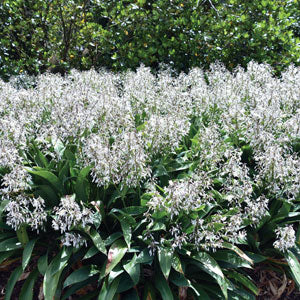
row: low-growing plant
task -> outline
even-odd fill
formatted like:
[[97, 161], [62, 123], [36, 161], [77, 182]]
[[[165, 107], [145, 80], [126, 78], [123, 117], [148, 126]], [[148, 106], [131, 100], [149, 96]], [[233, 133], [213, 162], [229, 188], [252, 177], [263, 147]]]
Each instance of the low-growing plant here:
[[260, 292], [247, 272], [257, 263], [262, 262], [285, 273], [299, 285], [300, 255], [298, 238], [300, 169], [299, 146], [299, 82], [300, 70], [291, 66], [280, 79], [272, 76], [272, 68], [250, 62], [247, 72], [239, 68], [232, 74], [220, 65], [214, 65], [205, 75], [199, 68], [172, 78], [170, 70], [163, 70], [155, 77], [148, 68], [142, 67], [137, 71], [118, 74], [91, 71], [85, 72], [72, 71], [67, 77], [46, 74], [37, 78], [35, 88], [19, 89], [8, 83], [0, 82], [0, 123], [1, 225], [0, 262], [22, 257], [20, 265], [13, 272], [6, 286], [6, 299], [10, 299], [15, 284], [24, 272], [30, 273], [23, 285], [19, 299], [33, 299], [32, 289], [39, 275], [43, 277], [43, 290], [45, 299], [66, 299], [92, 284], [94, 289], [81, 299], [153, 299], [254, 299]]

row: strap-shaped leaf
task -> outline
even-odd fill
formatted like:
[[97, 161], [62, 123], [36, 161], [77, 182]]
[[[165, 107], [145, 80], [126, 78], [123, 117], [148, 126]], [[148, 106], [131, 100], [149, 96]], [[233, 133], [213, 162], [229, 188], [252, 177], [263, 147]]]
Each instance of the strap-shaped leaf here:
[[92, 257], [98, 253], [99, 251], [97, 247], [93, 246], [86, 252], [86, 253], [82, 260], [88, 259]]
[[153, 262], [154, 256], [150, 255], [149, 250], [148, 248], [145, 248], [138, 256], [136, 260], [136, 263], [145, 264], [151, 264]]
[[87, 228], [86, 230], [84, 230], [90, 237], [95, 245], [99, 251], [106, 255], [107, 255], [107, 253], [106, 249], [105, 244], [100, 235], [96, 230], [92, 229], [88, 230]]
[[48, 253], [44, 255], [39, 258], [38, 263], [38, 269], [41, 275], [42, 274], [44, 276], [46, 272], [48, 265]]
[[27, 171], [31, 174], [35, 175], [42, 178], [51, 184], [58, 192], [63, 193], [63, 188], [62, 184], [57, 176], [51, 172], [44, 170], [37, 170], [27, 169]]
[[123, 240], [119, 239], [114, 243], [112, 245], [110, 249], [109, 248], [107, 263], [105, 269], [105, 276], [109, 274], [112, 269], [119, 263], [125, 254], [127, 252], [128, 248], [126, 244]]
[[171, 269], [173, 252], [172, 249], [168, 248], [165, 248], [161, 247], [158, 251], [158, 258], [162, 272], [167, 280]]
[[35, 242], [36, 244], [37, 239], [31, 239], [26, 245], [23, 251], [22, 260], [22, 267], [24, 271], [29, 262], [32, 254], [32, 252], [34, 248]]
[[298, 260], [294, 254], [289, 250], [287, 250], [284, 255], [290, 267], [290, 269], [294, 278], [296, 283], [300, 289], [300, 264]]
[[128, 247], [129, 249], [130, 247], [132, 235], [132, 232], [131, 227], [129, 223], [124, 216], [121, 216], [120, 218], [120, 222], [124, 237], [124, 239]]
[[226, 242], [224, 242], [223, 245], [223, 247], [229, 249], [233, 251], [237, 254], [242, 258], [249, 262], [252, 266], [254, 264], [253, 260], [248, 256], [241, 250], [236, 246]]
[[38, 185], [38, 186], [35, 192], [35, 195], [38, 196], [42, 197], [45, 201], [46, 206], [55, 206], [59, 204], [60, 199], [55, 190], [52, 186], [45, 184], [43, 185]]
[[120, 279], [120, 277], [118, 277], [110, 284], [109, 285], [107, 280], [105, 280], [102, 286], [102, 288], [98, 297], [98, 300], [113, 300], [114, 297], [118, 288], [119, 283]]
[[[72, 285], [67, 289], [64, 292], [60, 300], [65, 300], [69, 299], [69, 297], [76, 293], [79, 290], [88, 285], [98, 281], [99, 277], [100, 276], [95, 275], [95, 276], [90, 277], [86, 280]], [[97, 295], [98, 295], [99, 291], [94, 291], [96, 292], [87, 294], [91, 296], [91, 298], [86, 298], [88, 299], [96, 299]], [[80, 299], [80, 300], [85, 299], [85, 297], [81, 296]]]
[[4, 200], [1, 200], [0, 207], [0, 220], [2, 223], [2, 215], [4, 211], [5, 206], [9, 203], [10, 200], [8, 199]]
[[174, 298], [170, 288], [168, 284], [168, 283], [164, 277], [161, 273], [159, 273], [155, 275], [155, 286], [158, 290], [159, 291], [161, 296], [163, 300], [173, 300]]
[[201, 285], [196, 283], [192, 283], [194, 284], [191, 284], [191, 288], [192, 288], [197, 297], [196, 299], [207, 300], [211, 300], [211, 299]]
[[5, 240], [0, 243], [0, 252], [4, 252], [18, 249], [22, 248], [22, 244], [19, 241], [17, 237], [13, 237]]
[[114, 242], [121, 237], [122, 237], [122, 233], [120, 232], [115, 232], [108, 237], [107, 238], [104, 242], [106, 246], [108, 246], [112, 244]]
[[67, 264], [67, 262], [72, 252], [72, 249], [68, 248], [63, 248], [60, 252], [51, 262], [46, 271], [44, 278], [43, 284], [43, 288], [44, 296], [45, 300], [53, 300], [54, 295], [55, 295], [60, 276], [63, 270]]
[[87, 202], [88, 201], [87, 186], [88, 183], [86, 179], [91, 169], [91, 166], [87, 166], [81, 170], [77, 178], [75, 186], [75, 191], [77, 198], [85, 202]]
[[183, 265], [178, 255], [179, 254], [174, 253], [172, 257], [172, 260], [171, 264], [174, 269], [178, 272], [184, 274], [183, 267]]
[[122, 209], [122, 211], [123, 211], [127, 214], [132, 216], [137, 215], [139, 215], [144, 213], [148, 210], [147, 209], [146, 207], [138, 206], [129, 206]]
[[92, 269], [92, 266], [88, 265], [89, 266], [84, 266], [81, 268], [76, 270], [68, 276], [63, 285], [64, 288], [70, 285], [75, 284], [79, 282], [81, 282], [91, 277], [100, 271], [97, 271]]
[[49, 163], [47, 159], [43, 154], [38, 148], [35, 143], [32, 143], [34, 149], [35, 155], [34, 154], [34, 159], [37, 165], [37, 166], [41, 167], [46, 168], [48, 167]]
[[128, 273], [132, 280], [135, 286], [139, 282], [140, 276], [140, 264], [136, 263], [137, 257], [135, 253], [131, 261], [123, 266], [126, 272]]
[[19, 300], [32, 300], [33, 296], [33, 290], [35, 282], [39, 274], [39, 273], [38, 269], [36, 269], [30, 273], [23, 285], [19, 296]]
[[0, 253], [0, 264], [10, 257], [15, 254], [16, 251], [5, 251], [7, 252]]
[[6, 290], [4, 300], [10, 300], [11, 298], [12, 293], [15, 285], [22, 273], [23, 273], [22, 266], [19, 266], [14, 270], [9, 278], [8, 282], [6, 286]]
[[214, 259], [223, 263], [222, 266], [228, 268], [238, 268], [242, 267], [249, 268], [251, 269], [252, 267], [249, 263], [249, 262], [239, 256], [235, 253], [229, 250], [220, 250], [215, 253], [212, 253], [211, 255]]
[[227, 288], [228, 290], [228, 285], [226, 282], [225, 277], [221, 269], [218, 264], [210, 255], [205, 252], [199, 252], [191, 257], [195, 258], [194, 259], [201, 263], [202, 264], [198, 265], [203, 271], [211, 275], [216, 280], [220, 287], [225, 298], [226, 299], [228, 299], [228, 295]]
[[143, 300], [156, 300], [156, 296], [155, 289], [151, 282], [147, 281], [144, 288], [143, 295]]
[[231, 271], [227, 272], [227, 277], [230, 278], [234, 279], [242, 284], [250, 290], [257, 296], [258, 296], [259, 292], [259, 290], [255, 284], [248, 278], [240, 273], [237, 272], [233, 270], [229, 270]]

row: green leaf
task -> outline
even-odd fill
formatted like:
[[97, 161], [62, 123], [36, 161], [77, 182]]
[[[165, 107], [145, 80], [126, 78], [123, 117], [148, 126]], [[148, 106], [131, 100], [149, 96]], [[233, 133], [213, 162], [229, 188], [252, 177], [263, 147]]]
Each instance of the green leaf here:
[[8, 238], [10, 238], [14, 236], [15, 236], [15, 232], [3, 232], [5, 233], [1, 233], [0, 236], [0, 240], [4, 240]]
[[300, 289], [300, 264], [298, 260], [294, 254], [289, 250], [287, 250], [284, 255], [289, 265], [291, 271], [298, 286]]
[[130, 248], [132, 233], [131, 228], [129, 223], [127, 222], [126, 217], [122, 216], [118, 219], [120, 219], [120, 222], [124, 237], [126, 243], [128, 247], [129, 248]]
[[107, 255], [107, 253], [106, 249], [105, 244], [102, 239], [100, 235], [96, 230], [92, 229], [88, 230], [85, 230], [85, 232], [89, 235], [97, 249], [104, 254]]
[[122, 300], [140, 300], [140, 299], [137, 292], [133, 287], [132, 289], [123, 296], [122, 295]]
[[60, 181], [60, 182], [64, 183], [65, 179], [68, 177], [69, 167], [69, 163], [70, 162], [66, 161], [63, 166], [59, 172], [58, 177]]
[[100, 212], [98, 210], [95, 214], [94, 212], [92, 219], [93, 217], [93, 225], [95, 226], [96, 230], [98, 230], [101, 224], [102, 220], [102, 216]]
[[155, 275], [155, 286], [161, 294], [162, 300], [174, 300], [173, 295], [167, 281], [166, 280], [164, 276], [160, 273], [159, 273]]
[[135, 216], [133, 215], [139, 215], [145, 213], [147, 210], [147, 208], [142, 206], [128, 206], [130, 207], [126, 207], [122, 209], [123, 212], [129, 215]]
[[147, 281], [144, 288], [143, 295], [143, 300], [156, 300], [156, 296], [154, 287], [153, 287], [152, 283]]
[[33, 296], [33, 292], [34, 284], [36, 280], [38, 277], [39, 273], [38, 269], [36, 269], [30, 273], [23, 285], [19, 296], [19, 300], [32, 300]]
[[72, 253], [72, 249], [70, 248], [66, 248], [64, 247], [60, 252], [51, 262], [48, 267], [45, 274], [43, 284], [43, 288], [44, 296], [45, 300], [53, 300], [53, 298], [56, 292], [60, 276], [63, 270], [67, 264], [69, 258]]
[[17, 237], [12, 237], [14, 238], [10, 238], [4, 241], [0, 242], [0, 252], [10, 251], [13, 250], [22, 248], [22, 244], [19, 241]]
[[162, 272], [167, 280], [171, 269], [173, 252], [172, 249], [168, 248], [165, 248], [161, 247], [158, 251], [158, 258]]
[[145, 264], [151, 264], [154, 258], [154, 256], [151, 256], [149, 252], [149, 249], [145, 248], [138, 256], [136, 260], [136, 263]]
[[123, 264], [123, 266], [126, 272], [128, 273], [132, 280], [135, 286], [136, 285], [137, 285], [139, 281], [140, 277], [140, 264], [136, 263], [137, 257], [135, 253], [132, 259], [129, 263], [125, 264]]
[[[61, 300], [65, 300], [69, 299], [69, 297], [76, 293], [76, 291], [80, 290], [82, 288], [87, 286], [88, 285], [98, 281], [98, 285], [99, 284], [102, 282], [99, 280], [99, 276], [95, 275], [96, 276], [89, 277], [87, 280], [74, 284], [64, 291], [63, 295], [61, 298]], [[96, 299], [96, 295], [97, 296], [99, 292], [98, 290], [95, 294], [93, 293], [89, 293], [89, 295], [93, 295], [94, 296], [90, 299]], [[80, 300], [85, 297], [82, 297], [81, 295]], [[87, 299], [89, 299], [88, 297]]]
[[211, 300], [211, 299], [200, 284], [195, 283], [194, 282], [191, 286], [199, 300], [201, 299], [202, 300]]
[[267, 260], [267, 257], [257, 254], [250, 252], [246, 252], [246, 255], [250, 257], [254, 263], [259, 263], [263, 261]]
[[82, 260], [88, 259], [92, 257], [98, 253], [99, 251], [97, 247], [93, 246], [92, 246], [87, 252], [83, 258]]
[[257, 296], [258, 296], [259, 292], [259, 290], [255, 284], [248, 278], [240, 273], [237, 272], [233, 270], [229, 270], [227, 273], [228, 278], [232, 278], [244, 285], [246, 287], [250, 290]]
[[183, 267], [179, 257], [178, 254], [174, 253], [174, 255], [172, 257], [172, 263], [171, 263], [173, 268], [178, 272], [184, 274]]
[[6, 200], [2, 200], [0, 204], [0, 220], [2, 223], [2, 217], [4, 210], [4, 209], [9, 202], [11, 200], [7, 199]]
[[176, 272], [172, 272], [170, 275], [169, 280], [174, 284], [179, 287], [190, 286], [190, 281], [186, 279], [184, 275], [181, 273]]
[[91, 166], [88, 166], [81, 170], [77, 178], [75, 185], [75, 191], [77, 198], [83, 201], [83, 202], [87, 202], [88, 201], [87, 186], [88, 182], [86, 179], [91, 169]]
[[202, 264], [202, 268], [200, 264], [201, 269], [211, 275], [218, 283], [224, 295], [225, 299], [228, 299], [228, 294], [227, 292], [228, 286], [225, 279], [224, 275], [221, 269], [217, 263], [210, 255], [205, 252], [199, 252], [191, 257], [198, 261]]
[[113, 300], [113, 299], [118, 288], [119, 283], [120, 279], [120, 277], [118, 277], [110, 284], [109, 285], [107, 280], [104, 281], [102, 288], [98, 297], [98, 300]]
[[[52, 141], [52, 143], [54, 147], [54, 149], [58, 156], [61, 157], [63, 156], [65, 149], [65, 147], [61, 140], [58, 139], [55, 141]], [[55, 144], [53, 143], [55, 142]]]
[[121, 260], [127, 251], [128, 248], [126, 244], [123, 240], [119, 239], [114, 243], [113, 244], [109, 250], [108, 255], [107, 263], [105, 269], [105, 276], [107, 276], [110, 272]]
[[8, 251], [6, 252], [0, 253], [0, 264], [2, 264], [2, 262], [3, 262], [14, 254], [15, 254], [16, 251]]
[[150, 232], [158, 231], [162, 231], [160, 230], [166, 231], [166, 225], [164, 223], [160, 222], [155, 222], [154, 225], [150, 224], [146, 227], [152, 231]]
[[85, 280], [94, 275], [100, 271], [93, 270], [91, 265], [87, 265], [89, 266], [84, 266], [81, 268], [76, 270], [68, 276], [63, 285], [64, 288], [68, 286]]
[[121, 237], [122, 237], [122, 233], [120, 232], [114, 232], [116, 233], [111, 234], [104, 242], [106, 246], [108, 246], [112, 244], [112, 243]]
[[252, 266], [254, 264], [253, 260], [249, 257], [241, 250], [236, 246], [226, 242], [224, 242], [223, 245], [223, 247], [234, 251], [236, 253], [242, 258], [249, 262]]
[[40, 273], [40, 274], [44, 276], [46, 272], [48, 265], [48, 253], [44, 255], [39, 258], [38, 263], [38, 269]]
[[230, 265], [229, 266], [225, 266], [226, 268], [230, 267], [231, 268], [242, 268], [240, 267], [250, 268], [251, 270], [252, 266], [247, 261], [243, 259], [233, 252], [232, 251], [224, 250], [220, 250], [210, 255], [216, 260], [221, 261], [226, 263]]
[[49, 164], [48, 160], [47, 159], [34, 143], [33, 142], [34, 152], [35, 152], [34, 159], [36, 163], [36, 165], [40, 167], [47, 168]]
[[36, 170], [27, 169], [27, 171], [31, 174], [35, 175], [42, 178], [51, 184], [58, 192], [63, 193], [63, 188], [62, 184], [57, 176], [55, 175], [51, 172], [45, 170], [41, 170], [35, 171]]
[[54, 189], [49, 185], [38, 185], [38, 186], [35, 192], [36, 196], [41, 196], [45, 201], [46, 206], [48, 206], [52, 207], [58, 205], [60, 200], [59, 196], [57, 194]]
[[12, 293], [15, 285], [18, 280], [23, 272], [22, 267], [21, 265], [14, 270], [9, 278], [8, 282], [6, 286], [6, 290], [4, 300], [10, 300], [11, 298]]
[[[116, 265], [111, 271], [108, 276], [108, 284], [111, 284], [118, 276], [122, 274], [122, 276], [125, 272], [125, 271], [122, 267], [121, 263], [120, 263]], [[119, 286], [123, 284], [124, 283], [123, 280], [122, 280]], [[102, 272], [103, 274], [103, 269]], [[127, 276], [127, 273], [126, 274]], [[119, 288], [118, 289], [119, 291]]]
[[35, 242], [36, 244], [37, 239], [32, 239], [34, 240], [30, 240], [26, 245], [23, 251], [22, 260], [22, 267], [24, 271], [29, 262], [32, 254], [32, 252], [34, 248]]

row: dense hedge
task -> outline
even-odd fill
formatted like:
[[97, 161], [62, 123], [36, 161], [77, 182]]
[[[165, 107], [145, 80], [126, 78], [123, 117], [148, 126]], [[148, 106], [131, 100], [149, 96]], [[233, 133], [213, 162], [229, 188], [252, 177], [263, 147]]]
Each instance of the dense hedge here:
[[299, 42], [299, 25], [300, 13], [298, 1], [252, 0], [243, 1], [239, 0], [190, 0], [186, 1], [176, 0], [172, 1], [160, 0], [155, 1], [137, 0], [126, 1], [114, 0], [102, 1], [90, 0], [75, 0], [71, 1], [57, 0], [17, 0], [13, 1], [3, 0], [0, 5], [0, 76], [6, 79], [12, 74], [28, 73], [35, 74], [49, 69], [63, 73], [71, 68], [86, 69], [93, 67], [105, 67], [115, 70], [135, 68], [142, 63], [155, 68], [161, 63], [168, 63], [175, 69], [185, 71], [194, 66], [206, 67], [216, 60], [221, 60], [229, 69], [239, 64], [245, 66], [251, 60], [269, 63], [279, 71], [292, 62], [298, 64], [300, 59]]

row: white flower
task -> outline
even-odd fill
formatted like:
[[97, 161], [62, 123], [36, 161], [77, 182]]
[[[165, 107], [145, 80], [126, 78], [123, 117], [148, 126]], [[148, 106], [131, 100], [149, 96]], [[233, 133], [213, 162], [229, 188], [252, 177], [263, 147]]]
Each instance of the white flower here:
[[80, 234], [71, 232], [72, 233], [66, 232], [65, 233], [62, 239], [62, 244], [69, 247], [70, 246], [77, 248], [78, 248], [84, 245], [87, 246], [87, 242], [85, 238], [83, 238]]
[[15, 230], [19, 229], [21, 225], [27, 225], [38, 232], [39, 230], [44, 228], [44, 225], [47, 220], [47, 214], [43, 207], [45, 207], [44, 200], [40, 197], [36, 198], [32, 198], [26, 195], [19, 194], [15, 199], [9, 199], [9, 201], [5, 208], [6, 213], [7, 211], [6, 219], [6, 223], [10, 226]]
[[80, 225], [84, 227], [88, 224], [92, 224], [93, 222], [92, 212], [86, 208], [81, 209], [79, 205], [75, 200], [75, 194], [73, 195], [68, 195], [62, 198], [61, 198], [59, 206], [53, 209], [54, 214], [52, 223], [52, 227], [56, 230], [60, 230], [61, 233], [71, 230], [73, 226], [74, 227]]
[[274, 243], [274, 247], [283, 252], [284, 252], [290, 248], [294, 247], [295, 245], [296, 239], [295, 230], [294, 230], [292, 225], [287, 225], [289, 226], [281, 227], [277, 228], [275, 232], [276, 232], [277, 239]]

